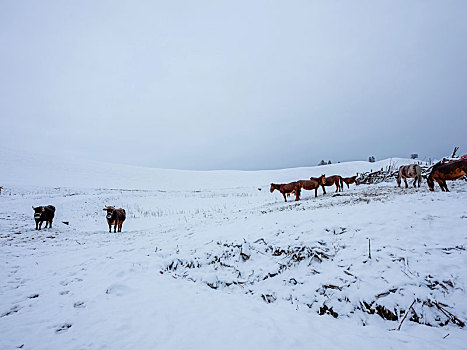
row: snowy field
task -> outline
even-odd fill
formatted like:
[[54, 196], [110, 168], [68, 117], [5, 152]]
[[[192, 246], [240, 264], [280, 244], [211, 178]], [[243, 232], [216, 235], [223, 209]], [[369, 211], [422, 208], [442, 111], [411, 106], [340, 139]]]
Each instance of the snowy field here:
[[[303, 191], [301, 201], [284, 203], [280, 192], [269, 193], [269, 182], [288, 182], [313, 176], [339, 174], [345, 176], [386, 166], [391, 162], [401, 165], [411, 163], [401, 158], [372, 163], [353, 162], [316, 167], [249, 172], [233, 171], [198, 172], [155, 169], [79, 161], [48, 161], [10, 151], [2, 151], [0, 159], [0, 185], [4, 187], [0, 200], [0, 349], [213, 349], [402, 349], [465, 349], [467, 334], [449, 315], [455, 315], [459, 321], [467, 321], [466, 285], [467, 185], [466, 181], [448, 182], [451, 192], [429, 192], [425, 180], [420, 189], [396, 187], [395, 181], [376, 185], [353, 185], [333, 198], [334, 186], [314, 199], [314, 191]], [[107, 204], [125, 208], [128, 214], [121, 233], [109, 233], [103, 209]], [[36, 231], [31, 206], [49, 205], [57, 207], [53, 228]], [[408, 310], [408, 314], [399, 331], [395, 330]]]

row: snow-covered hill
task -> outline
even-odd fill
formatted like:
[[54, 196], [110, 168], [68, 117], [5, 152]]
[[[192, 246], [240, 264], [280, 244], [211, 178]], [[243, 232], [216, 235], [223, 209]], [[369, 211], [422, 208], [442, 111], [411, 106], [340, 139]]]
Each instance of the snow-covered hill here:
[[0, 149], [0, 181], [5, 184], [84, 188], [112, 188], [125, 189], [176, 190], [216, 189], [255, 186], [259, 187], [274, 182], [279, 183], [292, 181], [296, 179], [307, 179], [312, 176], [320, 176], [323, 172], [329, 175], [338, 173], [344, 176], [352, 176], [357, 172], [361, 172], [383, 168], [390, 164], [404, 164], [412, 162], [406, 159], [396, 158], [384, 160], [373, 163], [362, 161], [351, 162], [319, 166], [276, 170], [256, 171], [239, 171], [235, 170], [213, 171], [195, 171], [160, 169], [73, 159], [58, 159], [53, 155], [46, 156], [33, 153], [18, 152], [10, 149]]
[[[337, 197], [331, 188], [326, 196], [304, 191], [301, 201], [284, 203], [281, 194], [269, 192], [269, 182], [286, 182], [326, 174], [349, 175], [386, 166], [390, 163], [407, 164], [410, 160], [394, 159], [374, 163], [352, 162], [317, 167], [262, 171], [177, 171], [73, 160], [45, 159], [4, 149], [0, 155], [0, 186], [4, 187], [0, 200], [0, 348], [47, 349], [236, 349], [240, 348], [307, 349], [312, 346], [326, 349], [423, 348], [450, 349], [463, 347], [467, 339], [465, 331], [450, 314], [465, 322], [467, 318], [466, 292], [466, 256], [467, 184], [461, 181], [448, 183], [451, 193], [429, 192], [424, 181], [420, 189], [397, 188], [394, 182], [347, 188]], [[31, 206], [53, 204], [57, 209], [53, 228], [35, 232]], [[108, 204], [124, 207], [128, 214], [121, 233], [108, 233], [103, 207]], [[393, 331], [409, 311], [399, 331]]]

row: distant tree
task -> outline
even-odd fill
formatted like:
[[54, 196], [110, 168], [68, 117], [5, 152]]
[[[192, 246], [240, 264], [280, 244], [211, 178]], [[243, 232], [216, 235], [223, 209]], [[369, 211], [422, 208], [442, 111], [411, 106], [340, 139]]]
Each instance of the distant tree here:
[[368, 161], [371, 162], [375, 162], [375, 157], [374, 156], [370, 156]]
[[418, 154], [414, 153], [412, 154], [411, 155], [411, 159], [417, 159], [418, 158]]
[[318, 164], [321, 165], [326, 165], [327, 164], [324, 160], [320, 160], [322, 161]]
[[327, 164], [332, 164], [330, 159]]

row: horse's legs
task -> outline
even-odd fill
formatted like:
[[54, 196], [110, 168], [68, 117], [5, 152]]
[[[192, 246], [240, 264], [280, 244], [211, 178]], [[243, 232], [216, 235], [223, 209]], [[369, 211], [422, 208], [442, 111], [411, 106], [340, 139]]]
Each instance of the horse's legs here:
[[317, 196], [318, 186], [317, 188], [316, 186], [315, 191], [315, 199]]
[[296, 201], [299, 201], [300, 199], [301, 189], [299, 186], [295, 191]]
[[401, 179], [399, 175], [397, 178], [397, 184], [399, 188], [401, 184]]
[[324, 185], [321, 185], [323, 190], [323, 195], [325, 195], [326, 194], [325, 187]]
[[445, 180], [443, 180], [443, 185], [444, 187], [446, 192], [449, 192], [449, 189], [448, 188]]
[[282, 193], [284, 198], [285, 202], [287, 202], [287, 200], [285, 192]]
[[413, 183], [413, 187], [416, 187], [417, 178], [416, 176]]
[[443, 192], [444, 191], [445, 191], [442, 180], [436, 180], [436, 181]]
[[404, 178], [405, 186], [405, 188], [408, 188], [407, 180], [408, 179]]

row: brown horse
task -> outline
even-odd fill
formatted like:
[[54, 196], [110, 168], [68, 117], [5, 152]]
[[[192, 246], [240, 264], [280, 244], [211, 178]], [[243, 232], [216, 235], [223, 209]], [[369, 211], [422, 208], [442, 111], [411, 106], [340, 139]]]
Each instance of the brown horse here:
[[443, 164], [441, 162], [434, 165], [430, 174], [427, 179], [427, 181], [430, 191], [434, 191], [434, 181], [438, 182], [439, 185], [442, 191], [450, 192], [446, 184], [446, 180], [456, 180], [463, 177], [467, 175], [467, 159], [458, 160]]
[[322, 176], [308, 180], [299, 180], [300, 187], [305, 190], [315, 190], [315, 199], [317, 196], [317, 191], [319, 187], [325, 183], [325, 175], [323, 174]]
[[401, 179], [403, 179], [405, 183], [405, 188], [408, 188], [407, 180], [405, 179], [410, 178], [414, 178], [413, 186], [416, 187], [417, 181], [418, 183], [418, 187], [420, 187], [421, 179], [422, 181], [421, 169], [419, 165], [417, 164], [409, 164], [411, 165], [401, 166], [399, 169], [397, 180], [398, 187], [400, 187], [401, 181]]
[[294, 193], [296, 198], [295, 200], [298, 201], [300, 198], [301, 188], [299, 182], [290, 182], [292, 183], [284, 184], [277, 184], [271, 183], [270, 191], [271, 193], [275, 190], [278, 190], [283, 195], [285, 202], [287, 202], [286, 195], [286, 194], [290, 193]]
[[[342, 185], [341, 187], [342, 181], [342, 177], [338, 175], [334, 175], [325, 178], [325, 183], [323, 184], [321, 184], [323, 190], [323, 194], [326, 194], [325, 187], [325, 186], [329, 186], [336, 185], [336, 192], [341, 191], [342, 191]], [[318, 180], [318, 178], [310, 178], [310, 180]]]
[[349, 190], [349, 185], [355, 183], [357, 185], [358, 185], [358, 181], [357, 183], [356, 179], [358, 175], [355, 175], [355, 176], [344, 178], [342, 178], [341, 187], [343, 191], [343, 184], [346, 183]]

